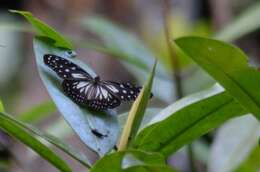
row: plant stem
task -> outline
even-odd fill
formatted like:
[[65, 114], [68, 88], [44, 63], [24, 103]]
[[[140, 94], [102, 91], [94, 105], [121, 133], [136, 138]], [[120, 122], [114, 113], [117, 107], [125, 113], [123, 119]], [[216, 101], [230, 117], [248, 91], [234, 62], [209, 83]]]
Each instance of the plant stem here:
[[[182, 80], [180, 73], [180, 67], [178, 59], [173, 47], [172, 46], [171, 41], [173, 38], [171, 37], [170, 30], [170, 25], [168, 24], [169, 20], [168, 18], [171, 14], [170, 13], [171, 9], [169, 8], [171, 7], [170, 0], [164, 0], [163, 3], [163, 8], [164, 26], [164, 31], [167, 44], [168, 48], [169, 54], [170, 55], [173, 69], [173, 80], [175, 84], [175, 86], [176, 98], [179, 99], [183, 97]], [[193, 151], [192, 144], [189, 144], [187, 148], [187, 152], [189, 159], [189, 161], [190, 171], [195, 172], [196, 172], [195, 163], [193, 155]]]

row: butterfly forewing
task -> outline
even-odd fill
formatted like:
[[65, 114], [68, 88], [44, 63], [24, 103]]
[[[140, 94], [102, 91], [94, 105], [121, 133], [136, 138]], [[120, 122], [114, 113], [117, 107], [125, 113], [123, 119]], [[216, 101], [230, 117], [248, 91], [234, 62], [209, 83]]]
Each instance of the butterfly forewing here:
[[64, 58], [54, 55], [50, 54], [46, 54], [45, 56], [44, 54], [44, 63], [49, 67], [56, 72], [58, 76], [64, 79], [75, 80], [88, 80], [93, 79], [90, 75], [81, 68], [75, 64]]

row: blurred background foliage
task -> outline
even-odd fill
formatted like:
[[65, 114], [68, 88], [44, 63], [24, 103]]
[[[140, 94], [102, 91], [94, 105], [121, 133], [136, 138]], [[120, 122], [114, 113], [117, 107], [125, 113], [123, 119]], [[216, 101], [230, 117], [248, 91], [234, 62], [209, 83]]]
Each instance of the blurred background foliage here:
[[[32, 35], [34, 31], [22, 17], [9, 13], [8, 9], [26, 10], [31, 12], [40, 19], [52, 26], [72, 40], [79, 58], [89, 64], [101, 78], [118, 81], [130, 81], [142, 84], [146, 79], [147, 74], [153, 63], [152, 56], [159, 59], [158, 69], [153, 90], [156, 99], [152, 101], [152, 105], [159, 109], [175, 101], [177, 96], [174, 90], [172, 55], [169, 51], [165, 35], [164, 24], [166, 18], [170, 36], [174, 39], [182, 36], [193, 35], [208, 37], [213, 37], [234, 43], [244, 50], [250, 58], [250, 63], [254, 66], [259, 66], [260, 58], [260, 24], [259, 20], [260, 14], [260, 3], [255, 0], [171, 0], [167, 1], [145, 0], [132, 1], [128, 0], [76, 0], [72, 1], [64, 0], [55, 1], [47, 0], [3, 0], [0, 5], [0, 97], [3, 102], [7, 112], [14, 114], [21, 120], [35, 124], [40, 128], [63, 139], [80, 149], [83, 153], [92, 154], [92, 162], [96, 159], [95, 154], [85, 147], [73, 133], [69, 127], [57, 113], [55, 108], [38, 76], [32, 48]], [[198, 140], [193, 145], [197, 168], [201, 171], [222, 172], [234, 171], [239, 172], [250, 172], [260, 171], [260, 151], [256, 139], [260, 134], [259, 122], [252, 118], [246, 116], [226, 122], [223, 126]], [[0, 132], [0, 171], [39, 171], [56, 171], [56, 170], [30, 150], [19, 143], [15, 142], [5, 134]], [[178, 59], [180, 66], [180, 73], [182, 80], [183, 95], [187, 95], [207, 88], [215, 83], [213, 79], [198, 67], [187, 57], [179, 54]], [[189, 171], [185, 147], [167, 161], [182, 171]], [[85, 171], [85, 169], [73, 160], [60, 153], [71, 165], [74, 171]], [[130, 107], [126, 105], [119, 109], [120, 114]], [[166, 14], [165, 8], [170, 9]]]

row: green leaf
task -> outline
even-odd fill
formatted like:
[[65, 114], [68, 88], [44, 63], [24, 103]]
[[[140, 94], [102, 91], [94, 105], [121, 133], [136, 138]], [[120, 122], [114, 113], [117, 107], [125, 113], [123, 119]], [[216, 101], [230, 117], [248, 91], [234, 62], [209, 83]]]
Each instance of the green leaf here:
[[5, 111], [4, 108], [2, 101], [0, 99], [0, 112], [4, 112]]
[[60, 139], [50, 134], [43, 132], [39, 130], [33, 126], [20, 121], [9, 115], [5, 114], [4, 114], [7, 119], [10, 120], [17, 125], [38, 136], [48, 142], [55, 146], [61, 150], [66, 153], [73, 158], [88, 168], [91, 166], [89, 161], [86, 157], [85, 155], [78, 151], [77, 151], [71, 146], [62, 142]]
[[139, 133], [133, 144], [134, 148], [141, 149], [147, 151], [157, 151], [162, 153], [167, 156], [168, 156], [175, 152], [180, 148], [213, 129], [217, 127], [224, 122], [232, 117], [241, 115], [246, 113], [244, 109], [226, 92], [219, 86], [217, 85], [209, 89], [186, 97], [169, 106], [163, 110], [141, 131]]
[[260, 28], [259, 15], [260, 17], [260, 3], [258, 2], [254, 4], [246, 10], [232, 22], [225, 27], [214, 36], [214, 38], [230, 42], [242, 37], [243, 36]]
[[260, 121], [260, 92], [255, 91], [259, 89], [260, 81], [260, 73], [254, 68], [249, 66], [247, 56], [238, 48], [226, 43], [219, 41], [211, 39], [196, 37], [184, 37], [176, 40], [177, 45], [191, 58], [207, 72], [213, 77], [237, 100], [251, 113], [254, 114]]
[[[108, 172], [112, 171], [115, 172], [123, 172], [127, 171], [128, 172], [132, 171], [134, 172], [134, 169], [147, 168], [156, 169], [166, 169], [167, 166], [168, 171], [173, 172], [165, 163], [166, 161], [164, 157], [161, 154], [157, 153], [149, 153], [136, 150], [128, 150], [130, 151], [117, 152], [107, 155], [98, 161], [93, 167], [90, 171], [93, 172]], [[154, 170], [149, 170], [152, 171]]]
[[164, 165], [160, 165], [162, 166], [158, 165], [157, 166], [155, 165], [140, 165], [142, 166], [131, 167], [124, 170], [124, 172], [175, 172], [175, 170], [174, 170], [168, 166]]
[[27, 128], [31, 130], [30, 131], [44, 139], [61, 150], [67, 154], [72, 158], [73, 158], [83, 165], [84, 166], [88, 168], [92, 167], [91, 166], [90, 160], [81, 152], [70, 145], [66, 143], [63, 143], [61, 140], [54, 136], [50, 134], [45, 133], [31, 126], [28, 126], [27, 124]]
[[[85, 144], [95, 151], [100, 155], [104, 154], [114, 147], [115, 143], [116, 144], [118, 132], [119, 131], [117, 119], [113, 111], [101, 112], [97, 112], [91, 111], [84, 107], [80, 106], [76, 104], [69, 98], [64, 94], [61, 88], [61, 81], [59, 77], [50, 69], [43, 63], [43, 55], [48, 53], [53, 54], [64, 57], [63, 55], [65, 52], [52, 46], [45, 40], [37, 37], [34, 41], [34, 49], [36, 57], [37, 66], [42, 80], [46, 88], [57, 107], [65, 119]], [[73, 58], [69, 58], [69, 60], [78, 65], [88, 72], [90, 75], [95, 76], [94, 72], [86, 65], [81, 62], [77, 59]], [[95, 129], [102, 133], [108, 136], [106, 137], [99, 138], [90, 131]]]
[[31, 23], [31, 24], [36, 30], [40, 37], [41, 36], [47, 37], [55, 41], [54, 45], [58, 47], [69, 49], [73, 49], [73, 48], [72, 44], [59, 33], [52, 28], [48, 25], [32, 15], [31, 13], [26, 11], [10, 10], [10, 12], [16, 13], [21, 15], [25, 17], [27, 20], [27, 21]]
[[248, 157], [246, 161], [241, 164], [240, 165], [234, 172], [259, 172], [260, 170], [260, 165], [259, 161], [260, 157], [260, 151], [259, 147], [256, 147], [251, 153], [249, 157]]
[[28, 146], [36, 152], [42, 157], [48, 161], [58, 169], [61, 171], [66, 172], [70, 172], [72, 171], [66, 163], [50, 149], [43, 144], [39, 141], [32, 135], [25, 130], [19, 125], [13, 121], [8, 118], [4, 113], [0, 113], [0, 128], [5, 131], [12, 136], [22, 142], [26, 145]]
[[151, 94], [151, 90], [154, 76], [156, 67], [156, 61], [153, 68], [153, 69], [149, 77], [149, 78], [144, 86], [141, 91], [137, 98], [133, 104], [130, 111], [124, 128], [122, 133], [118, 148], [119, 150], [123, 150], [127, 147], [129, 139], [134, 138], [136, 135], [139, 129], [145, 113], [146, 108], [148, 104]]
[[208, 163], [209, 171], [214, 172], [228, 172], [233, 171], [249, 156], [252, 151], [257, 145], [257, 140], [260, 133], [260, 126], [258, 121], [254, 117], [250, 115], [246, 115], [238, 118], [233, 119], [229, 121], [220, 128], [217, 133], [213, 143], [211, 147], [210, 157]]
[[[158, 115], [161, 110], [161, 108], [147, 108], [145, 112], [145, 114], [143, 118], [142, 122], [140, 126], [140, 129], [139, 130], [145, 126], [151, 119], [157, 115]], [[118, 117], [119, 123], [121, 127], [119, 127], [123, 129], [123, 128], [127, 120], [128, 114], [130, 112], [125, 112], [125, 113], [118, 115]]]
[[47, 101], [33, 107], [25, 112], [22, 113], [18, 115], [18, 119], [24, 122], [34, 123], [38, 122], [43, 119], [47, 117], [51, 114], [55, 112], [56, 111], [56, 107], [54, 103], [51, 101]]

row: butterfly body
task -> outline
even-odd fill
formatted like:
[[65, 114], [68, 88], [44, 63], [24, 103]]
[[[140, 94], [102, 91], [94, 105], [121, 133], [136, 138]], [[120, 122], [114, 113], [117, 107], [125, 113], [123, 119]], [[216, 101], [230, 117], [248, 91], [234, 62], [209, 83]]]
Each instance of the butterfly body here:
[[94, 77], [94, 78], [81, 68], [75, 64], [64, 58], [54, 55], [50, 54], [46, 54], [44, 57], [44, 63], [54, 71], [60, 78], [64, 79], [62, 83], [63, 90], [67, 95], [69, 97], [76, 103], [81, 105], [85, 105], [95, 110], [101, 110], [112, 109], [120, 105], [122, 101], [128, 101], [135, 100], [139, 93], [142, 87], [137, 87], [129, 83], [119, 83], [111, 81], [105, 81], [101, 80], [99, 76]]

